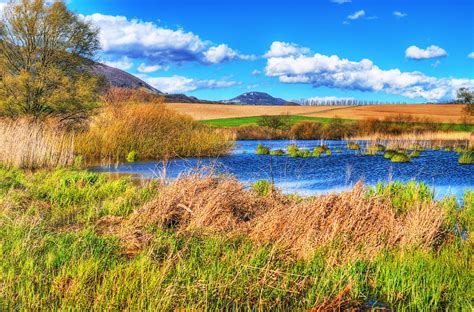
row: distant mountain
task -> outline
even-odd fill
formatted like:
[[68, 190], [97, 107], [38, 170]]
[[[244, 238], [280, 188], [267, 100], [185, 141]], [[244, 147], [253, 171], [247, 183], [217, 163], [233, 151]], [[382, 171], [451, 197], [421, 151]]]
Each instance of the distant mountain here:
[[163, 93], [141, 79], [122, 70], [100, 63], [93, 62], [88, 67], [93, 74], [105, 77], [106, 80], [110, 86], [115, 87], [131, 89], [141, 89], [156, 94], [162, 95], [165, 97], [165, 101], [169, 103], [216, 103], [214, 102], [205, 100], [201, 100], [195, 97], [189, 96], [182, 94], [169, 94]]
[[262, 92], [248, 92], [229, 100], [227, 100], [221, 102], [230, 104], [253, 105], [298, 105], [298, 104], [291, 102], [285, 100], [280, 98], [276, 98], [266, 93]]
[[163, 93], [142, 80], [124, 71], [104, 64], [98, 63], [94, 63], [88, 66], [92, 73], [98, 75], [105, 77], [106, 81], [112, 86], [115, 87], [131, 89], [143, 89], [152, 93], [159, 94], [163, 94]]

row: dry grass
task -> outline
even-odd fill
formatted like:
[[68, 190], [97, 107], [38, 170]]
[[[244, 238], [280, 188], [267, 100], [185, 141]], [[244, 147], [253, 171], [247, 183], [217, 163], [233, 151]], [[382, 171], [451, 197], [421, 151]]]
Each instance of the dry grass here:
[[390, 146], [407, 147], [416, 144], [426, 147], [449, 145], [474, 146], [474, 134], [471, 132], [449, 132], [438, 131], [434, 132], [408, 133], [396, 134], [376, 133], [365, 135], [348, 136], [344, 139], [354, 141], [360, 140], [367, 141], [372, 141], [375, 143]]
[[98, 161], [115, 162], [125, 160], [130, 152], [137, 153], [138, 159], [145, 160], [169, 159], [176, 157], [205, 156], [215, 156], [224, 155], [228, 152], [232, 145], [230, 136], [193, 121], [189, 116], [185, 116], [165, 107], [161, 99], [147, 104], [117, 101], [106, 106], [91, 122], [89, 130], [77, 136], [76, 145], [76, 151], [88, 161]]
[[21, 168], [37, 169], [38, 168], [47, 168], [71, 165], [74, 159], [74, 140], [73, 136], [60, 129], [55, 122], [51, 121], [42, 123], [33, 121], [25, 118], [16, 120], [4, 119], [0, 121], [0, 163]]
[[[382, 119], [396, 115], [402, 114], [411, 116], [418, 119], [429, 119], [435, 122], [444, 123], [463, 123], [464, 110], [464, 105], [452, 104], [446, 105], [434, 104], [374, 105], [356, 107], [352, 106], [320, 106], [316, 107], [304, 106], [262, 106], [240, 105], [172, 103], [166, 106], [172, 108], [181, 113], [190, 115], [197, 120], [207, 120], [225, 118], [244, 117], [268, 115], [279, 115], [284, 114], [317, 117], [336, 118], [360, 120], [371, 119]], [[470, 123], [474, 122], [472, 117]]]
[[310, 257], [317, 250], [328, 250], [333, 261], [337, 262], [343, 259], [370, 258], [376, 255], [383, 249], [407, 246], [414, 246], [422, 248], [433, 248], [443, 236], [445, 223], [445, 213], [435, 201], [416, 200], [409, 210], [400, 214], [386, 196], [367, 196], [367, 190], [360, 183], [350, 192], [300, 199], [283, 196], [277, 192], [273, 192], [268, 196], [263, 197], [245, 188], [243, 184], [230, 177], [205, 176], [198, 174], [184, 176], [162, 189], [158, 198], [146, 204], [115, 228], [129, 254], [136, 252], [147, 244], [146, 229], [155, 226], [167, 229], [171, 228], [183, 233], [218, 233], [232, 235], [247, 235], [253, 240], [260, 243], [275, 243], [287, 249], [295, 256], [301, 258]]

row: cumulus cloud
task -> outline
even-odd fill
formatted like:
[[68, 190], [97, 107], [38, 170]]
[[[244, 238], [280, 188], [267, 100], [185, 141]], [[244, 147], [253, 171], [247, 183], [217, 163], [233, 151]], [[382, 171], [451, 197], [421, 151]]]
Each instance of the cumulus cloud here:
[[157, 89], [163, 92], [170, 93], [181, 93], [195, 91], [201, 89], [212, 89], [229, 87], [238, 84], [234, 81], [218, 80], [202, 80], [190, 78], [182, 76], [175, 75], [170, 77], [149, 77], [142, 75], [138, 76]]
[[293, 55], [302, 55], [310, 52], [309, 48], [304, 47], [300, 47], [297, 45], [293, 43], [289, 43], [277, 41], [274, 41], [271, 45], [269, 50], [264, 56], [265, 58], [280, 57], [288, 56]]
[[468, 58], [474, 59], [474, 52], [472, 52], [468, 54]]
[[341, 4], [347, 3], [351, 3], [353, 1], [349, 0], [331, 0], [332, 3]]
[[205, 60], [210, 63], [213, 64], [221, 63], [225, 61], [234, 60], [254, 60], [256, 56], [250, 55], [242, 55], [237, 52], [229, 47], [225, 43], [217, 46], [209, 48], [204, 54]]
[[141, 63], [138, 68], [137, 67], [138, 72], [143, 73], [153, 73], [163, 68], [162, 67], [161, 65], [146, 65], [145, 63]]
[[144, 59], [156, 64], [188, 62], [191, 61], [213, 64], [235, 59], [246, 60], [251, 59], [251, 56], [243, 55], [223, 44], [215, 46], [211, 42], [203, 40], [197, 35], [191, 32], [185, 31], [181, 29], [170, 29], [161, 27], [151, 22], [146, 22], [135, 19], [129, 19], [124, 16], [113, 16], [96, 13], [83, 18], [99, 28], [100, 32], [99, 36], [103, 51], [107, 54], [126, 56], [133, 59]]
[[418, 60], [424, 59], [428, 59], [447, 56], [447, 52], [443, 49], [438, 46], [434, 45], [432, 45], [425, 49], [423, 49], [413, 45], [406, 49], [405, 54], [406, 58]]
[[429, 77], [420, 72], [402, 72], [398, 69], [382, 70], [369, 59], [363, 59], [359, 62], [341, 58], [335, 55], [329, 56], [318, 54], [311, 55], [290, 56], [269, 58], [265, 69], [266, 76], [277, 77], [282, 83], [299, 83], [310, 84], [315, 87], [328, 87], [348, 90], [369, 91], [376, 92], [380, 91], [390, 94], [401, 95], [410, 98], [423, 98], [430, 101], [440, 101], [450, 99], [454, 97], [457, 89], [461, 87], [474, 88], [474, 80], [465, 79], [443, 78]]
[[394, 10], [393, 15], [399, 18], [402, 18], [407, 16], [407, 14], [400, 11], [395, 11]]
[[364, 16], [365, 16], [365, 11], [363, 10], [359, 10], [348, 16], [346, 17], [351, 20], [356, 20]]
[[125, 56], [117, 60], [111, 61], [103, 61], [103, 63], [109, 66], [123, 70], [127, 70], [133, 67], [134, 64], [130, 61], [128, 57]]

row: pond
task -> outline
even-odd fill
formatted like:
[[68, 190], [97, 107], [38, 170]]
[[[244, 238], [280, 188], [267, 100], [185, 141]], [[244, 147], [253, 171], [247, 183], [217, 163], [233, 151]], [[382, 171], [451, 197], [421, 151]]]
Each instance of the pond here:
[[[332, 155], [327, 157], [324, 153], [321, 157], [295, 158], [283, 156], [256, 155], [255, 151], [258, 144], [262, 144], [272, 149], [286, 149], [288, 145], [294, 143], [301, 149], [307, 149], [311, 150], [315, 147], [321, 145], [321, 141], [291, 141], [287, 140], [277, 141], [237, 141], [236, 146], [231, 155], [215, 158], [193, 158], [177, 159], [170, 161], [164, 166], [163, 162], [143, 162], [91, 167], [91, 171], [121, 174], [132, 174], [135, 178], [144, 179], [159, 178], [165, 171], [167, 178], [174, 179], [182, 173], [212, 167], [215, 172], [234, 175], [242, 182], [249, 184], [259, 180], [273, 180], [277, 186], [285, 193], [296, 193], [302, 195], [312, 195], [347, 190], [360, 180], [369, 185], [374, 185], [379, 182], [400, 181], [409, 181], [414, 179], [419, 182], [424, 182], [433, 188], [437, 199], [446, 195], [456, 195], [460, 200], [465, 190], [474, 188], [474, 165], [461, 165], [457, 163], [459, 155], [454, 152], [427, 150], [423, 151], [420, 157], [415, 157], [408, 163], [393, 163], [381, 155], [375, 156], [363, 156], [360, 152], [347, 149], [345, 141], [327, 141], [323, 142], [332, 150]], [[336, 149], [341, 149], [341, 153], [336, 153]]]

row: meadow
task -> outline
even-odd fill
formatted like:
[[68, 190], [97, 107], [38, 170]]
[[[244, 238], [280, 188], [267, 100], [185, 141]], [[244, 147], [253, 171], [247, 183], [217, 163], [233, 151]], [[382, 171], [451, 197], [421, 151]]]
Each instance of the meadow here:
[[[174, 109], [179, 112], [189, 115], [196, 120], [206, 120], [260, 116], [267, 115], [283, 115], [285, 114], [312, 117], [350, 119], [354, 120], [377, 119], [382, 119], [398, 115], [408, 115], [416, 119], [428, 119], [438, 123], [443, 123], [460, 124], [464, 123], [464, 105], [456, 104], [398, 104], [355, 106], [269, 106], [247, 105], [204, 104], [203, 104], [169, 103], [167, 106]], [[472, 119], [468, 123], [474, 123]]]
[[112, 309], [149, 310], [202, 310], [307, 310], [392, 308], [398, 310], [472, 310], [472, 236], [474, 197], [472, 191], [465, 194], [463, 208], [452, 198], [435, 201], [429, 187], [415, 183], [382, 185], [369, 189], [360, 184], [350, 192], [306, 198], [284, 195], [264, 182], [249, 189], [232, 177], [197, 174], [185, 176], [171, 183], [147, 182], [133, 183], [130, 178], [110, 179], [103, 175], [74, 169], [30, 172], [0, 167], [0, 308], [21, 310], [60, 309], [96, 310]]

